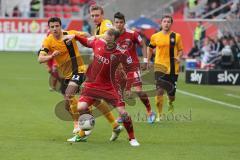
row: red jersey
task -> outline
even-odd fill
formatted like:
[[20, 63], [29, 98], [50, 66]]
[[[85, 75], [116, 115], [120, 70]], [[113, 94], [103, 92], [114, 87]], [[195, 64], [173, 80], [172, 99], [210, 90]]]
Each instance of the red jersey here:
[[86, 73], [87, 79], [88, 77], [87, 82], [92, 82], [97, 83], [102, 85], [102, 84], [106, 85], [111, 84], [115, 81], [114, 79], [116, 70], [119, 64], [121, 63], [125, 66], [129, 65], [132, 61], [128, 61], [128, 57], [126, 55], [128, 54], [124, 53], [128, 51], [123, 52], [117, 49], [113, 50], [110, 51], [106, 49], [106, 43], [104, 40], [100, 39], [96, 39], [89, 43], [89, 47], [93, 48], [94, 58], [92, 63], [90, 64]]
[[141, 37], [137, 32], [127, 29], [125, 29], [125, 30], [120, 36], [117, 41], [117, 48], [121, 50], [126, 50], [129, 52], [125, 52], [128, 54], [130, 60], [131, 58], [133, 63], [132, 62], [131, 67], [126, 71], [136, 71], [140, 67], [139, 62], [138, 56], [136, 50], [136, 46], [137, 44], [141, 46], [142, 42], [142, 38]]
[[94, 57], [93, 61], [89, 66], [86, 73], [86, 79], [83, 85], [84, 87], [81, 94], [83, 97], [90, 96], [91, 98], [95, 98], [104, 99], [116, 106], [122, 105], [121, 100], [121, 95], [119, 92], [116, 82], [115, 77], [115, 73], [120, 63], [127, 67], [131, 63], [128, 59], [127, 53], [121, 51], [117, 49], [111, 50], [107, 50], [107, 46], [105, 41], [102, 39], [97, 39], [90, 41], [86, 41], [86, 38], [80, 38], [79, 41], [86, 46], [91, 48], [93, 49]]

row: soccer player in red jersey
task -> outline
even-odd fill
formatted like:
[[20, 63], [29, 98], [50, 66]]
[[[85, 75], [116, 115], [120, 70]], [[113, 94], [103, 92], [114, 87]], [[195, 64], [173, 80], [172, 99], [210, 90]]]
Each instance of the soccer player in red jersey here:
[[[114, 29], [109, 29], [105, 34], [103, 38], [91, 40], [83, 37], [75, 36], [75, 39], [79, 40], [82, 44], [93, 49], [94, 57], [93, 62], [89, 66], [86, 73], [86, 79], [83, 85], [84, 85], [81, 94], [78, 105], [78, 109], [80, 113], [88, 110], [89, 106], [93, 105], [96, 106], [102, 100], [104, 100], [116, 108], [120, 115], [123, 121], [123, 124], [126, 129], [128, 133], [129, 138], [129, 142], [131, 146], [138, 146], [140, 145], [136, 139], [135, 139], [132, 121], [130, 116], [125, 109], [125, 104], [122, 100], [121, 94], [118, 90], [115, 85], [115, 72], [119, 65], [128, 65], [130, 62], [127, 61], [127, 56], [122, 51], [117, 49], [115, 41], [119, 34], [119, 32]], [[76, 136], [72, 141], [76, 142], [77, 138]], [[114, 141], [115, 139], [110, 138], [110, 141]]]
[[[126, 91], [129, 96], [132, 89], [130, 88], [135, 87], [136, 92], [142, 102], [145, 106], [147, 111], [148, 119], [148, 123], [152, 123], [155, 121], [155, 117], [156, 117], [154, 112], [152, 112], [151, 107], [148, 96], [145, 92], [142, 91], [142, 84], [140, 72], [140, 64], [136, 50], [136, 45], [138, 45], [142, 47], [142, 51], [145, 62], [146, 64], [147, 60], [147, 55], [146, 48], [147, 48], [145, 43], [142, 39], [140, 35], [136, 32], [125, 28], [125, 17], [122, 13], [118, 12], [114, 14], [114, 27], [121, 33], [118, 39], [117, 40], [117, 47], [121, 49], [122, 50], [127, 50], [128, 56], [128, 61], [132, 61], [132, 62], [129, 68], [125, 68], [125, 70], [127, 74]], [[120, 123], [121, 119], [119, 119]]]

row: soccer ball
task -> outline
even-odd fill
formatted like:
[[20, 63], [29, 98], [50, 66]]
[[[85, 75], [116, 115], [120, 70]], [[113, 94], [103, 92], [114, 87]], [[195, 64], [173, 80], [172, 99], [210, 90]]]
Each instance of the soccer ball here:
[[93, 129], [93, 128], [95, 124], [95, 119], [92, 115], [88, 114], [84, 114], [80, 115], [78, 120], [79, 126], [79, 128], [83, 130], [83, 131], [87, 131]]

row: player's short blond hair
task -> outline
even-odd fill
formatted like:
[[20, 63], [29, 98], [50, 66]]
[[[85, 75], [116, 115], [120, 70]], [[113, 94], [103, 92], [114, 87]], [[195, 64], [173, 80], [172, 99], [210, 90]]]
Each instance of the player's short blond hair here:
[[102, 7], [100, 6], [94, 5], [90, 7], [89, 11], [90, 13], [95, 10], [100, 10], [102, 15], [104, 14], [104, 11]]
[[114, 35], [114, 42], [117, 38], [118, 40], [119, 35], [120, 37], [120, 32], [117, 30], [113, 28], [110, 28], [110, 29], [106, 31], [106, 35], [107, 34], [111, 36]]

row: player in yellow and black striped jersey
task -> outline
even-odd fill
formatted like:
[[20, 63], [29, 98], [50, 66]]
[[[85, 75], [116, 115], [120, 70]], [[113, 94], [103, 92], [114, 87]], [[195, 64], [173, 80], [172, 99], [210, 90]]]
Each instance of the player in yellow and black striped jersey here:
[[39, 52], [38, 62], [43, 63], [53, 59], [55, 60], [60, 75], [63, 80], [61, 87], [61, 91], [66, 101], [66, 109], [72, 114], [74, 122], [74, 129], [78, 129], [77, 120], [78, 116], [77, 111], [77, 100], [75, 96], [78, 90], [80, 85], [83, 83], [85, 75], [84, 75], [86, 68], [80, 53], [79, 52], [76, 41], [72, 40], [70, 43], [66, 43], [63, 39], [64, 35], [77, 34], [83, 36], [88, 36], [88, 33], [74, 31], [74, 30], [70, 31], [66, 31], [62, 30], [61, 24], [61, 20], [57, 17], [49, 18], [48, 24], [50, 32], [50, 35], [44, 39], [41, 50]]
[[104, 33], [109, 29], [113, 27], [112, 22], [109, 20], [104, 18], [104, 11], [102, 7], [98, 6], [91, 6], [90, 9], [90, 14], [91, 18], [94, 23], [96, 28], [95, 27], [94, 34], [95, 36], [99, 37], [103, 36]]
[[170, 30], [172, 25], [173, 21], [172, 17], [167, 15], [162, 18], [161, 24], [162, 30], [159, 32], [152, 35], [151, 38], [147, 53], [148, 55], [148, 63], [150, 63], [150, 60], [153, 53], [153, 49], [156, 49], [154, 64], [155, 77], [157, 90], [157, 95], [155, 98], [156, 105], [158, 112], [158, 116], [157, 121], [159, 121], [161, 117], [163, 105], [163, 98], [164, 90], [166, 90], [168, 94], [169, 103], [169, 111], [172, 112], [174, 108], [173, 107], [173, 102], [175, 99], [176, 85], [178, 77], [179, 69], [180, 59], [183, 53], [183, 49], [182, 40], [180, 34], [174, 32]]

